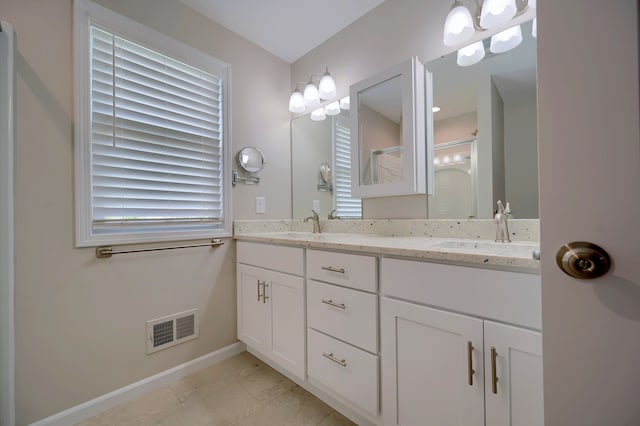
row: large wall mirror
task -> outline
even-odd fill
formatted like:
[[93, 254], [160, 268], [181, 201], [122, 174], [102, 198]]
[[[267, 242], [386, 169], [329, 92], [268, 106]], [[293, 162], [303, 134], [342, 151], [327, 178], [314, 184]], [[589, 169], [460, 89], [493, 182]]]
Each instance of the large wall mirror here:
[[433, 79], [433, 105], [440, 110], [433, 113], [434, 127], [434, 194], [428, 197], [428, 218], [492, 218], [497, 200], [508, 201], [515, 218], [538, 218], [537, 102], [536, 97], [536, 40], [532, 35], [532, 22], [522, 24], [523, 41], [511, 51], [493, 55], [489, 49], [489, 39], [485, 40], [486, 56], [476, 64], [469, 66], [458, 66], [456, 52], [428, 63], [426, 67]]
[[351, 106], [352, 156], [352, 190], [355, 195], [363, 197], [374, 197], [426, 193], [425, 148], [425, 116], [424, 67], [415, 57], [361, 82], [352, 85], [350, 89]]
[[351, 219], [362, 217], [362, 204], [360, 198], [353, 198], [351, 192], [351, 139], [349, 110], [342, 110], [339, 115], [329, 116], [324, 120], [320, 121], [311, 120], [309, 114], [291, 119], [292, 200], [292, 219], [302, 219], [309, 216], [312, 209], [316, 209], [322, 219], [326, 219], [334, 209], [333, 217]]

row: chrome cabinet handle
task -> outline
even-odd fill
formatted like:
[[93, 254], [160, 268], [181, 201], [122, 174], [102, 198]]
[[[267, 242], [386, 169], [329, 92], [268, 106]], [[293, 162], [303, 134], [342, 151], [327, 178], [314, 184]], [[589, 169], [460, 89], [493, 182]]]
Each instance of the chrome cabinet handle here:
[[322, 303], [335, 307], [342, 309], [346, 309], [346, 305], [342, 303], [336, 303], [332, 300], [331, 299], [327, 300], [322, 300]]
[[344, 359], [341, 360], [336, 358], [333, 353], [323, 353], [323, 356], [336, 363], [344, 367], [348, 366], [347, 365], [346, 360]]
[[260, 296], [261, 298], [260, 289], [261, 281], [259, 280], [257, 280], [257, 301], [260, 302]]
[[330, 266], [322, 266], [321, 269], [324, 270], [332, 272], [335, 272], [343, 274], [345, 273], [345, 269], [343, 268], [338, 268]]
[[492, 393], [496, 394], [498, 393], [497, 386], [498, 381], [497, 372], [496, 360], [497, 358], [497, 352], [495, 347], [491, 347], [490, 351], [491, 353], [491, 364], [492, 386]]
[[468, 382], [469, 386], [473, 386], [473, 376], [475, 372], [473, 368], [472, 355], [474, 349], [471, 341], [467, 341], [467, 352]]
[[[268, 298], [266, 295], [266, 288], [267, 286], [266, 281], [257, 280], [257, 299], [259, 303], [262, 296], [262, 302], [266, 304], [266, 298]], [[261, 285], [263, 290], [261, 295], [260, 291], [260, 287]]]

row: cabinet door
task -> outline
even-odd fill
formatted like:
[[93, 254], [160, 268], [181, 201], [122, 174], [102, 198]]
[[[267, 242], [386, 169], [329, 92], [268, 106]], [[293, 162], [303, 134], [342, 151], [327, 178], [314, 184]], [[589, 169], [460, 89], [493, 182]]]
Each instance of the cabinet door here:
[[[382, 392], [384, 425], [416, 426], [435, 425], [484, 426], [483, 337], [483, 327], [482, 320], [383, 297], [381, 303]], [[474, 372], [469, 379], [469, 355]], [[473, 348], [469, 353], [468, 341]]]
[[269, 271], [267, 285], [267, 304], [269, 308], [271, 331], [270, 340], [268, 346], [269, 356], [276, 362], [298, 377], [304, 380], [305, 372], [305, 334], [303, 278], [286, 274]]
[[[540, 426], [544, 425], [543, 397], [542, 333], [506, 325], [485, 321], [484, 335], [485, 339], [486, 409], [486, 424], [492, 426]], [[498, 380], [494, 389], [493, 385], [494, 376]], [[495, 370], [492, 360], [495, 356]], [[492, 356], [492, 348], [496, 354]]]
[[262, 283], [266, 281], [265, 274], [266, 270], [245, 265], [237, 264], [237, 308], [238, 338], [250, 346], [262, 351], [266, 351], [268, 341], [267, 337], [268, 333], [268, 311], [267, 304], [262, 301]]

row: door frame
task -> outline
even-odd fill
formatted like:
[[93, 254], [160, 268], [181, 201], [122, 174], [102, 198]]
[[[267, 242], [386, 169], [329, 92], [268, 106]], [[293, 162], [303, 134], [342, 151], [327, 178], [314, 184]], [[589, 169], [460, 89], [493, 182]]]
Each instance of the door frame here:
[[14, 327], [14, 290], [15, 286], [14, 253], [14, 112], [14, 34], [12, 26], [4, 21], [0, 21], [0, 56], [6, 56], [1, 74], [7, 78], [0, 82], [0, 135], [0, 234], [4, 236], [0, 240], [0, 348], [1, 352], [0, 379], [0, 426], [13, 426], [15, 422], [15, 370]]

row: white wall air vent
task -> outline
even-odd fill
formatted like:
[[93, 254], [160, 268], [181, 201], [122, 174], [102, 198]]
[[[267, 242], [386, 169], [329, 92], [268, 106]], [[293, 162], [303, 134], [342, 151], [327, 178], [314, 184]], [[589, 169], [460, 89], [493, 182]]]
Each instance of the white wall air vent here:
[[199, 335], [199, 325], [197, 309], [187, 311], [183, 312], [148, 321], [147, 322], [147, 355], [163, 349], [197, 338]]

